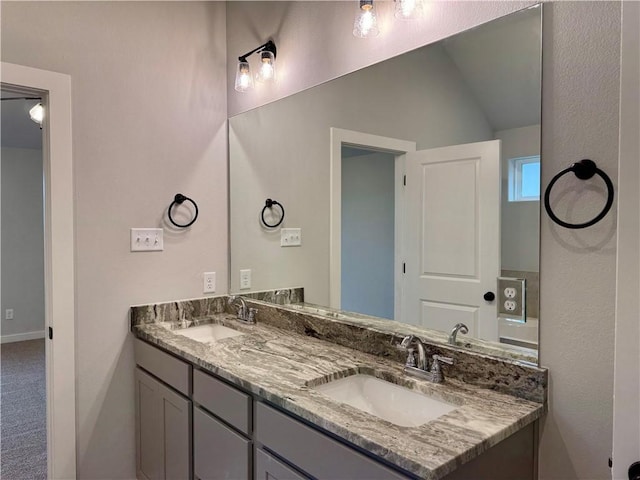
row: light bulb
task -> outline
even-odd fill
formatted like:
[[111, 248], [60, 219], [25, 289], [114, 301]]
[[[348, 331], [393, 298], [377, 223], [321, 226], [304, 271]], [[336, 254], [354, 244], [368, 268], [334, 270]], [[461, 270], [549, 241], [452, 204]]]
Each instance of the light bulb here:
[[420, 17], [422, 13], [422, 0], [396, 0], [395, 11], [395, 17], [399, 19], [414, 19]]
[[239, 92], [244, 92], [253, 87], [253, 80], [251, 75], [249, 63], [244, 58], [239, 61], [235, 82], [235, 90]]
[[266, 51], [261, 52], [261, 63], [259, 71], [256, 76], [256, 80], [260, 82], [271, 82], [275, 81], [275, 57], [273, 52], [264, 50]]
[[43, 120], [44, 116], [44, 109], [43, 104], [39, 103], [32, 107], [29, 111], [29, 113], [31, 120], [40, 125], [42, 125]]
[[377, 19], [375, 9], [372, 0], [360, 0], [358, 13], [355, 19], [353, 33], [355, 37], [364, 38], [376, 37], [379, 33], [377, 25]]

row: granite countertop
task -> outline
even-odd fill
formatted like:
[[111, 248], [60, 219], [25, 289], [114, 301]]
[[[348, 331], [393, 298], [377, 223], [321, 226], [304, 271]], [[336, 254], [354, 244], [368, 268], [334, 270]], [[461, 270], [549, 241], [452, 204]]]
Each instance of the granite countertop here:
[[[540, 417], [546, 409], [544, 404], [468, 384], [454, 379], [447, 379], [440, 385], [406, 376], [401, 363], [315, 338], [294, 333], [265, 324], [247, 325], [237, 321], [231, 314], [220, 313], [186, 323], [190, 324], [219, 323], [241, 331], [246, 335], [223, 339], [209, 345], [188, 338], [171, 331], [182, 325], [168, 322], [140, 324], [133, 327], [134, 334], [140, 338], [157, 345], [322, 428], [421, 478], [439, 479]], [[367, 373], [396, 382], [439, 399], [460, 406], [451, 412], [418, 427], [400, 427], [350, 406], [336, 402], [314, 390], [313, 386], [355, 373]]]

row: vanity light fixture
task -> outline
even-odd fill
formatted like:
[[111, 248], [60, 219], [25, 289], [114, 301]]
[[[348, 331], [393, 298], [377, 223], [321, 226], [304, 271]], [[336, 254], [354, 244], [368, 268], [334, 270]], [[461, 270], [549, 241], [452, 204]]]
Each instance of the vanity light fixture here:
[[239, 92], [244, 92], [251, 88], [253, 88], [254, 84], [248, 60], [249, 56], [255, 53], [260, 53], [261, 62], [259, 70], [256, 76], [256, 81], [263, 82], [271, 82], [275, 81], [275, 69], [276, 47], [275, 43], [271, 39], [264, 44], [237, 58], [239, 59], [238, 68], [236, 73], [235, 86], [235, 90]]
[[423, 0], [395, 0], [395, 17], [399, 19], [406, 19], [406, 20], [419, 18], [422, 14]]
[[378, 36], [379, 32], [375, 8], [372, 0], [359, 0], [359, 8], [354, 22], [353, 35], [360, 38], [369, 38]]

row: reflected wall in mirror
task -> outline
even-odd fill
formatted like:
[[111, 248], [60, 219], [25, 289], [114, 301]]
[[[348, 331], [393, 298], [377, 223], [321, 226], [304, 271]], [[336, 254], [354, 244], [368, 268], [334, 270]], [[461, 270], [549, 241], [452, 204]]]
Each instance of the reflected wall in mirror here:
[[[303, 286], [305, 303], [365, 314], [447, 332], [462, 321], [470, 331], [458, 339], [479, 338], [511, 350], [519, 348], [533, 356], [537, 348], [540, 163], [541, 44], [541, 6], [524, 10], [231, 118], [229, 124], [231, 268], [230, 291], [235, 293]], [[287, 215], [279, 228], [265, 228], [260, 215], [268, 197], [282, 203]], [[301, 228], [301, 246], [289, 246], [282, 238], [285, 228]], [[245, 289], [240, 286], [240, 270], [251, 270], [251, 286]], [[525, 279], [525, 291], [514, 282], [499, 277]]]

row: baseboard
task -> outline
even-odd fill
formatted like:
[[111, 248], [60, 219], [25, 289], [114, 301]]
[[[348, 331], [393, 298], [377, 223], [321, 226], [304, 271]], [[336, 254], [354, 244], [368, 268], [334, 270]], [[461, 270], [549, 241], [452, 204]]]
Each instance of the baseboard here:
[[38, 331], [16, 334], [4, 335], [0, 336], [0, 343], [4, 344], [5, 343], [9, 343], [30, 340], [45, 338], [45, 332], [44, 330]]

